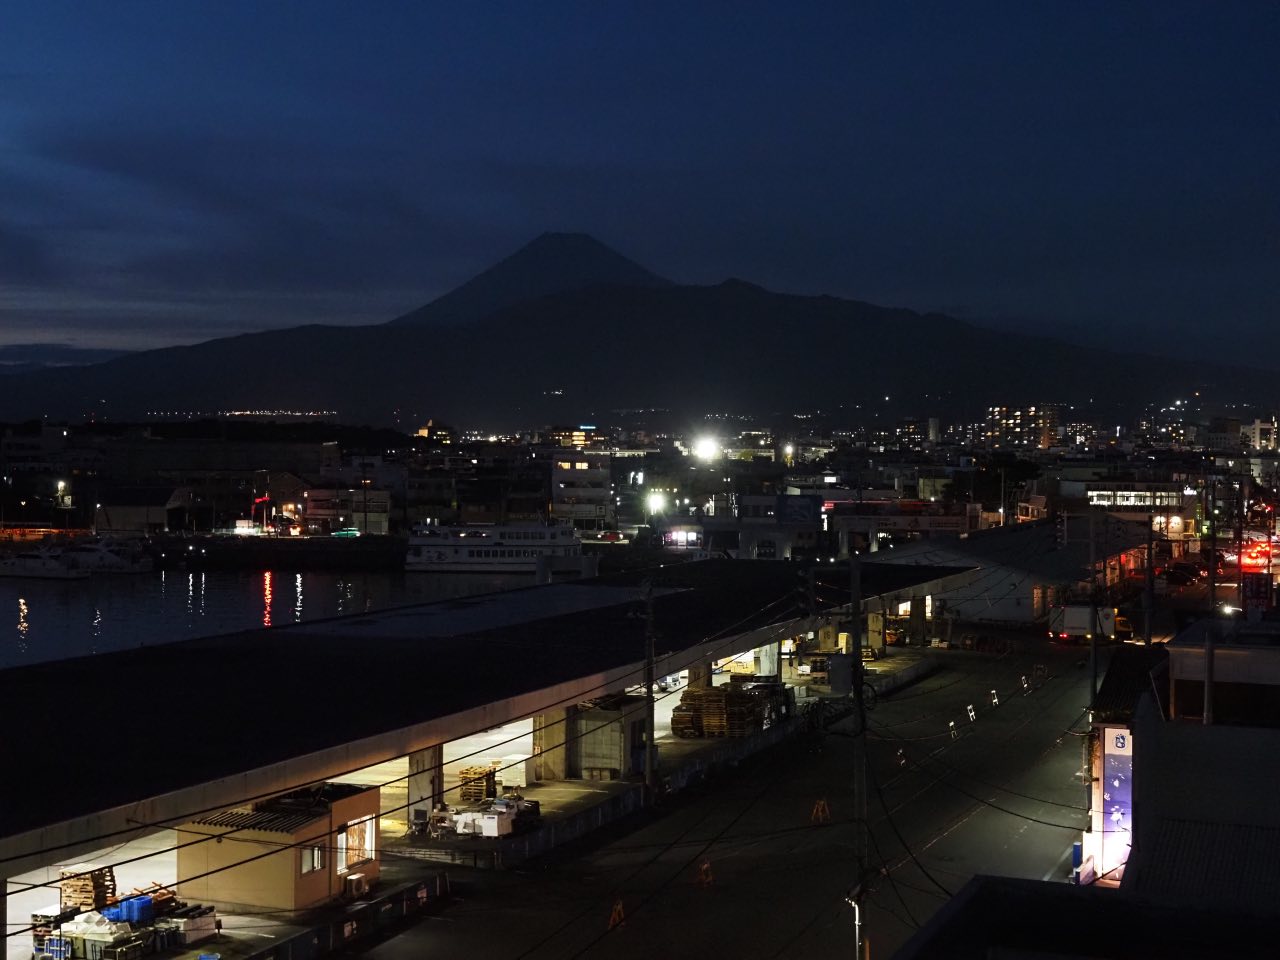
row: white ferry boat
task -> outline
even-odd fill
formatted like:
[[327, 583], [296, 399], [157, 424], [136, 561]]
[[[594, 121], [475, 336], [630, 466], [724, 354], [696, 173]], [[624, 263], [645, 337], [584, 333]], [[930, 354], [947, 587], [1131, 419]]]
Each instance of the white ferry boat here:
[[582, 540], [570, 525], [524, 524], [435, 526], [417, 526], [407, 544], [406, 571], [495, 573], [537, 573], [540, 568], [550, 574], [560, 573], [583, 574]]

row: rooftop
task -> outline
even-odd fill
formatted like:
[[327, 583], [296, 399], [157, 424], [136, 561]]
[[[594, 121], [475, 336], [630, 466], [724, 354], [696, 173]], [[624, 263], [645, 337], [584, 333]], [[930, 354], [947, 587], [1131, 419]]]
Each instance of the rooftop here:
[[[28, 730], [32, 735], [0, 737], [0, 770], [35, 771], [74, 757], [77, 789], [34, 792], [21, 776], [6, 777], [0, 791], [4, 835], [16, 834], [419, 724], [584, 677], [594, 677], [641, 661], [645, 647], [645, 584], [652, 583], [657, 654], [685, 650], [704, 642], [713, 656], [722, 638], [796, 618], [797, 564], [781, 561], [708, 560], [366, 614], [171, 643], [158, 642], [129, 651], [0, 670], [0, 720], [7, 731]], [[864, 597], [897, 591], [960, 573], [963, 569], [877, 564], [862, 571]]]

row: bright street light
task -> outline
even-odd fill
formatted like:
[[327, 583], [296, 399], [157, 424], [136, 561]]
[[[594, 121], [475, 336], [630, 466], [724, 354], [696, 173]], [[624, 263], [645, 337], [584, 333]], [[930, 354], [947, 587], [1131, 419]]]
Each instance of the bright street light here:
[[714, 459], [720, 455], [721, 451], [720, 445], [716, 439], [712, 437], [703, 437], [698, 439], [695, 443], [693, 452], [696, 457], [703, 460], [710, 460]]

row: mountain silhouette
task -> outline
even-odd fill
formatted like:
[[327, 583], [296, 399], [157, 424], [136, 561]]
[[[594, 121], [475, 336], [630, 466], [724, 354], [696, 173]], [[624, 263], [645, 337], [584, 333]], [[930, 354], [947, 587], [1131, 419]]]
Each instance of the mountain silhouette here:
[[632, 286], [669, 286], [670, 282], [652, 273], [586, 234], [549, 232], [543, 234], [513, 254], [441, 297], [389, 322], [393, 324], [430, 324], [447, 325], [474, 322], [504, 307], [545, 295], [605, 285]]
[[903, 414], [973, 422], [992, 404], [1091, 404], [1131, 409], [1146, 401], [1147, 371], [1184, 389], [1211, 388], [1226, 404], [1245, 385], [1261, 382], [1256, 372], [1196, 359], [1170, 360], [1076, 345], [1044, 336], [990, 330], [950, 317], [831, 297], [780, 294], [738, 279], [707, 287], [673, 285], [582, 234], [547, 234], [443, 297], [391, 323], [362, 327], [303, 326], [136, 353], [91, 366], [0, 376], [0, 421], [32, 418], [132, 420], [163, 412], [209, 413], [233, 410], [336, 410], [338, 420], [412, 428], [431, 417], [464, 426], [502, 430], [609, 419], [612, 410], [661, 408], [673, 417], [699, 418], [707, 412], [768, 416], [842, 409], [845, 422], [877, 422], [885, 428]]

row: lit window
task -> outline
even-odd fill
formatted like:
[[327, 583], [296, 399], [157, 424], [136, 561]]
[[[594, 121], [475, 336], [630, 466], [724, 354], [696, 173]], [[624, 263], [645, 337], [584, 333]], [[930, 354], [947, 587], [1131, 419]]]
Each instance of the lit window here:
[[337, 865], [337, 873], [344, 874], [352, 867], [374, 859], [376, 854], [376, 822], [374, 817], [370, 816], [347, 824], [336, 833]]
[[305, 874], [323, 869], [325, 865], [325, 849], [323, 845], [317, 845], [300, 849], [300, 858], [301, 862], [300, 873]]

